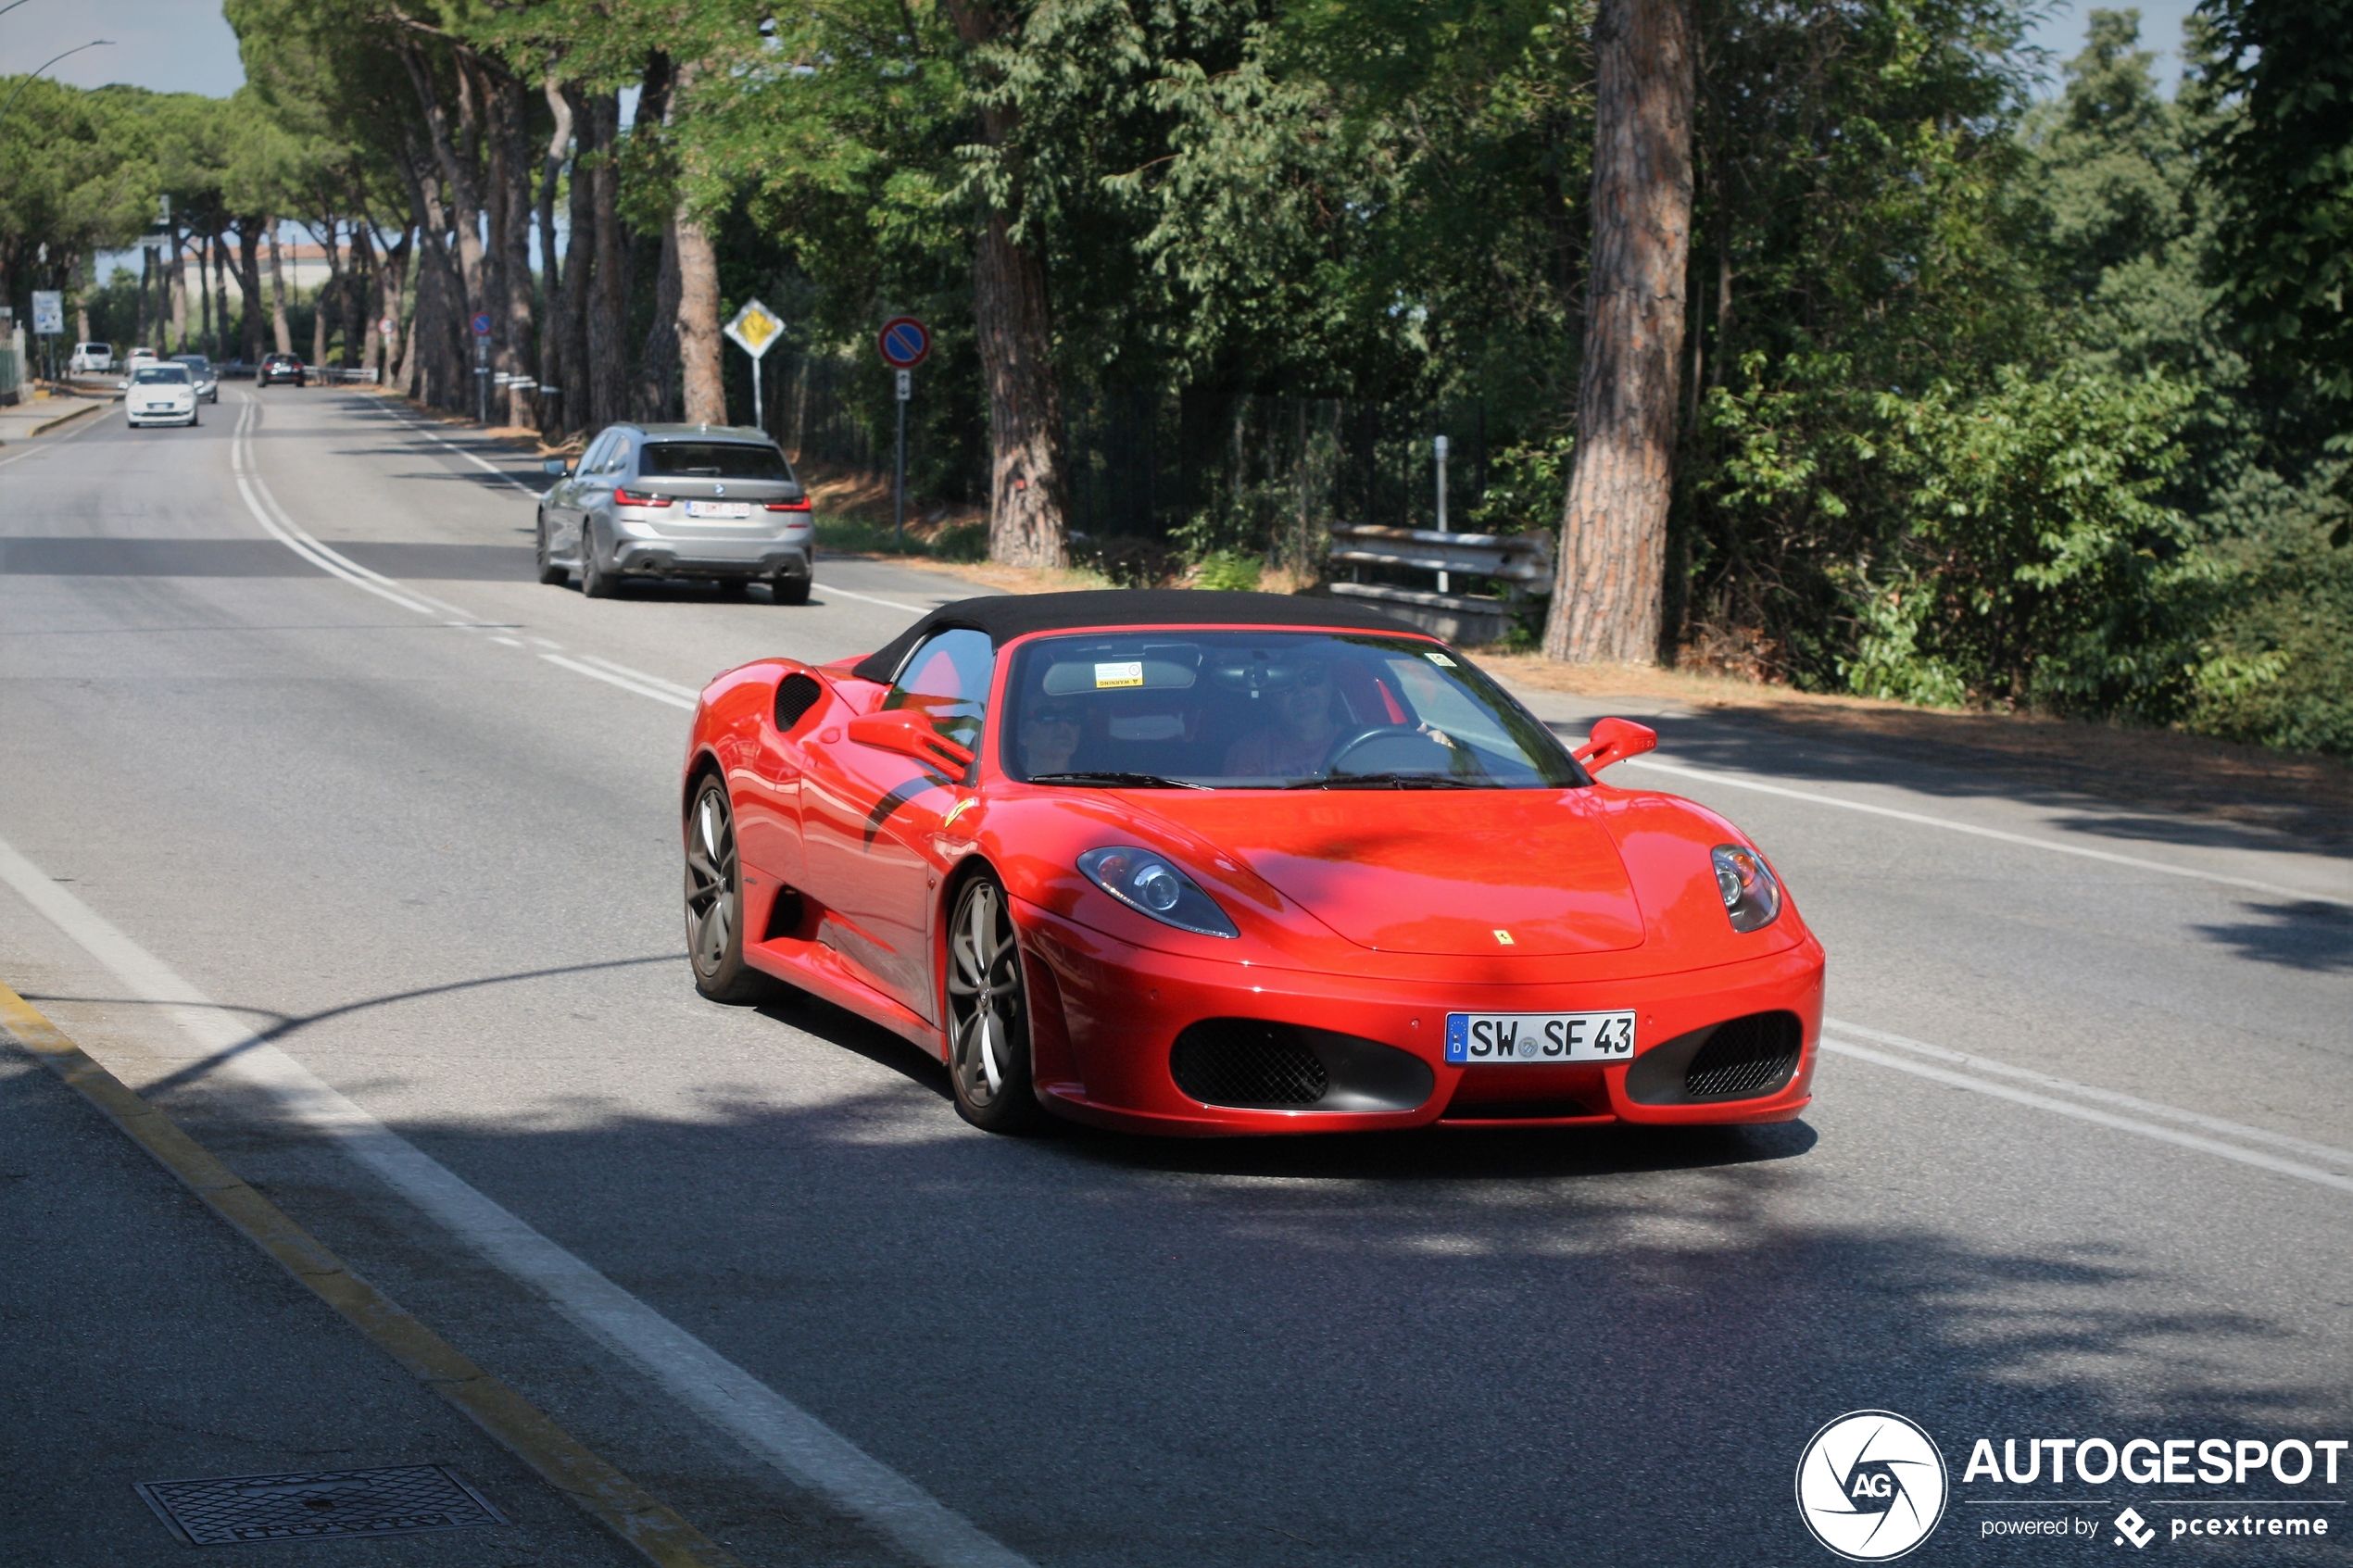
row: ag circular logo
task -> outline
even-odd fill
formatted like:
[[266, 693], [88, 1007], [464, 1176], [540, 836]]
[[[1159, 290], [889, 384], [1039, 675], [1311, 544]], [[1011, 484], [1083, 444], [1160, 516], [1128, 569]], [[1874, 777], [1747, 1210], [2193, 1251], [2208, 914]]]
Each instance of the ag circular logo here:
[[1941, 1453], [1924, 1429], [1906, 1418], [1885, 1411], [1859, 1411], [1838, 1417], [1818, 1431], [1805, 1448], [1797, 1468], [1795, 1488], [1801, 1516], [1816, 1538], [1835, 1555], [1856, 1562], [1877, 1562], [1902, 1557], [1930, 1537], [1942, 1518], [1948, 1498], [1948, 1476]]

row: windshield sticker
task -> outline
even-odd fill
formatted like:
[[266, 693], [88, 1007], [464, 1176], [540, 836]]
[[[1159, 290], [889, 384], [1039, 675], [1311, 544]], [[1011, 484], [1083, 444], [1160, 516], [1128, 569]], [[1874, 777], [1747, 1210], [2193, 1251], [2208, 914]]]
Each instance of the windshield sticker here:
[[1144, 684], [1142, 661], [1098, 662], [1094, 665], [1096, 689], [1140, 687]]
[[1427, 656], [1431, 662], [1445, 668], [1456, 668], [1455, 661], [1445, 654], [1436, 650], [1428, 650]]

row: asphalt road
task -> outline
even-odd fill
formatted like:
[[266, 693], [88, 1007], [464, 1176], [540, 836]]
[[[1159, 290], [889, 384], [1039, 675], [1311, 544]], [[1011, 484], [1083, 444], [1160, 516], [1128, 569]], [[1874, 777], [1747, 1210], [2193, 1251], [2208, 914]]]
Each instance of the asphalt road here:
[[[2124, 1551], [2108, 1521], [2128, 1504], [2158, 1528], [2146, 1550], [2237, 1562], [2347, 1562], [2353, 1450], [2295, 1484], [2260, 1467], [2224, 1485], [1964, 1477], [1978, 1437], [2329, 1442], [2353, 1424], [2353, 863], [2271, 834], [2129, 809], [1665, 711], [1661, 749], [1611, 777], [1706, 800], [1768, 848], [1831, 954], [1832, 1036], [1806, 1119], [1755, 1131], [1166, 1144], [1081, 1132], [1032, 1143], [987, 1138], [956, 1119], [939, 1070], [886, 1034], [816, 1003], [729, 1010], [695, 997], [681, 949], [674, 797], [690, 691], [715, 671], [768, 652], [830, 658], [873, 646], [963, 584], [885, 563], [824, 561], [808, 608], [678, 587], [595, 603], [531, 580], [531, 466], [362, 395], [230, 387], [198, 431], [126, 431], [118, 413], [0, 458], [0, 976], [384, 1289], [748, 1563], [1134, 1565], [1829, 1562], [1792, 1500], [1799, 1452], [1825, 1422], [1859, 1408], [1900, 1411], [1934, 1436], [1951, 1476], [1945, 1518], [1913, 1561], [2038, 1563]], [[0, 1563], [180, 1562], [132, 1481], [432, 1461], [466, 1473], [514, 1524], [360, 1544], [208, 1548], [220, 1562], [623, 1562], [623, 1552], [232, 1236], [21, 1053], [0, 1053]], [[2175, 1521], [2326, 1519], [2326, 1537], [2172, 1536]], [[1580, 724], [1593, 704], [1530, 695], [1544, 718]], [[2069, 1538], [2015, 1534], [2022, 1519], [2082, 1521]]]

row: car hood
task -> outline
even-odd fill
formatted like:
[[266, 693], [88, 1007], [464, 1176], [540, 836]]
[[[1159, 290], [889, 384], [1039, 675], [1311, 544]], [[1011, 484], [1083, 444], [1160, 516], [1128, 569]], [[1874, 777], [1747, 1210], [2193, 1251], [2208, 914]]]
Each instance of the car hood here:
[[1151, 793], [1149, 809], [1238, 858], [1261, 879], [1346, 938], [1370, 949], [1401, 953], [1533, 957], [1622, 950], [1642, 945], [1645, 926], [1627, 869], [1585, 790], [1502, 790], [1469, 792], [1343, 790], [1287, 792]]

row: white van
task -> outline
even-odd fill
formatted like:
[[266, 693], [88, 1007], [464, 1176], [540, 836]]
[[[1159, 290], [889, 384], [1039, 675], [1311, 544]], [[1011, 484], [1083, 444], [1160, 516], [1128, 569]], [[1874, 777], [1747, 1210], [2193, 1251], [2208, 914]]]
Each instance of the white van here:
[[104, 373], [114, 369], [114, 358], [110, 344], [103, 342], [78, 343], [74, 347], [69, 364], [69, 373]]

